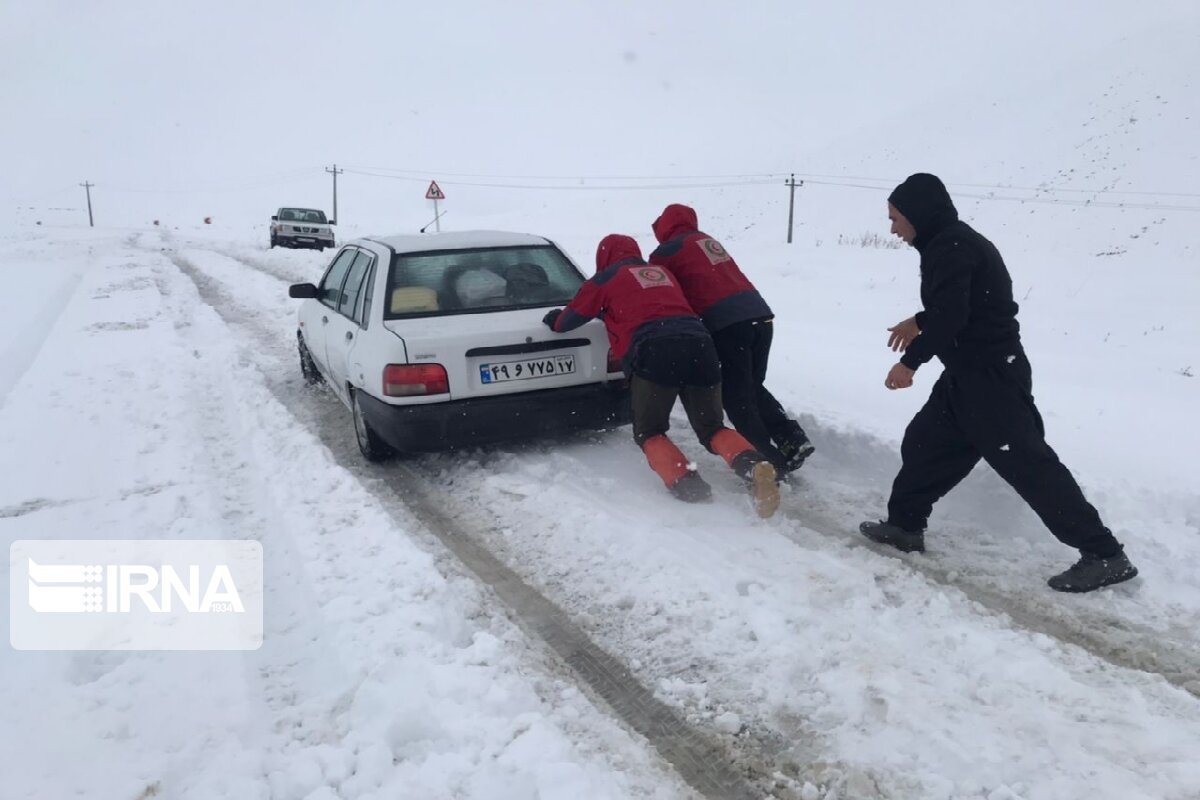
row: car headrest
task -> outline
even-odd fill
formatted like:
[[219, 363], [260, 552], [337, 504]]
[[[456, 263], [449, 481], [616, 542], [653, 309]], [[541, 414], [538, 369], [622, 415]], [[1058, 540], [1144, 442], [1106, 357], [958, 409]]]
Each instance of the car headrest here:
[[486, 304], [490, 301], [495, 301], [504, 299], [506, 285], [504, 279], [491, 270], [480, 268], [474, 268], [464, 272], [457, 276], [454, 281], [454, 289], [460, 301], [465, 308], [471, 308]]
[[389, 313], [396, 314], [440, 310], [436, 290], [424, 287], [404, 287], [391, 290], [389, 301]]

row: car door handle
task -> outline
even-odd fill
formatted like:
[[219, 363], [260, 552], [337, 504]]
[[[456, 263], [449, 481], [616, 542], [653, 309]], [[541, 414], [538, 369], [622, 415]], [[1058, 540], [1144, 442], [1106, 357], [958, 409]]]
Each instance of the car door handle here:
[[353, 339], [353, 335], [352, 332], [347, 331], [345, 335], [345, 339], [349, 342]]

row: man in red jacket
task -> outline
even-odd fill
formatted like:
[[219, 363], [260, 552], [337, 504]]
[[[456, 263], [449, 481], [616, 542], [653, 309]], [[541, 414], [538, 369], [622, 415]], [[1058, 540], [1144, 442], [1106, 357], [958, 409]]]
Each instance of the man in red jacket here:
[[675, 497], [692, 503], [712, 496], [710, 488], [666, 434], [675, 400], [680, 397], [696, 435], [707, 450], [721, 456], [750, 486], [757, 514], [763, 518], [773, 515], [779, 503], [776, 470], [743, 436], [724, 426], [721, 406], [720, 367], [711, 337], [666, 269], [647, 265], [634, 238], [613, 233], [600, 241], [596, 256], [597, 270], [565, 308], [548, 311], [543, 321], [555, 332], [568, 332], [599, 316], [605, 323], [613, 355], [619, 359], [630, 378], [634, 436], [653, 469]]
[[696, 212], [688, 206], [672, 203], [651, 226], [660, 245], [650, 256], [649, 263], [667, 268], [678, 281], [687, 300], [703, 320], [714, 341], [721, 366], [723, 406], [735, 428], [771, 461], [780, 475], [797, 470], [815, 449], [802, 428], [786, 412], [764, 385], [773, 333], [773, 312], [730, 255], [717, 240], [699, 230]]

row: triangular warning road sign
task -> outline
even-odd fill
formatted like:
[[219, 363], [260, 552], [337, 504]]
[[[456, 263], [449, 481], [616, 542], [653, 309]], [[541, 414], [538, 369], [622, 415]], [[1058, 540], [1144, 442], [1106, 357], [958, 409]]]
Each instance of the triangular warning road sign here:
[[432, 180], [425, 195], [426, 199], [439, 200], [445, 199], [445, 195], [436, 182]]

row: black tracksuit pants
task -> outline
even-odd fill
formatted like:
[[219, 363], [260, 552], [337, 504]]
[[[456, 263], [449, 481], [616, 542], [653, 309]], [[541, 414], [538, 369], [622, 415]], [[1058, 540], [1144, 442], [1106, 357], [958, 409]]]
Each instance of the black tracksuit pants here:
[[1055, 536], [1066, 545], [1102, 557], [1111, 557], [1122, 549], [1083, 494], [1077, 482], [1045, 440], [1043, 422], [1032, 397], [1031, 367], [1023, 352], [1009, 363], [964, 370], [946, 370], [934, 385], [929, 399], [908, 426], [902, 445], [902, 467], [895, 480], [888, 506], [889, 522], [911, 532], [924, 530], [934, 504], [964, 478], [981, 458], [1018, 492]]
[[733, 427], [743, 436], [780, 471], [786, 461], [777, 448], [778, 443], [807, 441], [807, 436], [797, 422], [789, 418], [781, 405], [764, 386], [773, 334], [773, 323], [769, 320], [734, 323], [712, 334], [721, 366], [721, 386], [723, 407]]

